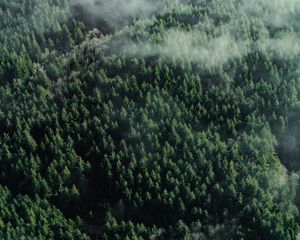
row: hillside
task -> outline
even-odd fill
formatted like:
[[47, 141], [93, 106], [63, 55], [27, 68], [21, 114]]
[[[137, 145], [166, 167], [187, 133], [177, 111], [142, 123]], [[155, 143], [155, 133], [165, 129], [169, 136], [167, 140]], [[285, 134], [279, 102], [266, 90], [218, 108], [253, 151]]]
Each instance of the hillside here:
[[299, 69], [300, 51], [300, 2], [296, 0], [227, 0], [125, 0], [0, 0], [0, 239], [81, 239], [85, 240], [98, 239], [226, 239], [297, 240], [300, 236], [299, 190], [300, 150], [300, 73]]

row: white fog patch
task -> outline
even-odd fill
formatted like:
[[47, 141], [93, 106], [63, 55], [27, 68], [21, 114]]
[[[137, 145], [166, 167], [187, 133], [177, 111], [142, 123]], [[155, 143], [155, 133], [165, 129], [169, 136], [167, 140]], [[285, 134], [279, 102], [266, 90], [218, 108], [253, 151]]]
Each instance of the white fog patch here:
[[283, 26], [287, 26], [294, 23], [294, 17], [300, 13], [300, 1], [296, 0], [246, 0], [248, 1], [243, 1], [242, 6], [242, 10], [249, 16], [254, 16], [258, 17], [267, 24], [273, 26], [278, 27]]
[[127, 40], [127, 44], [123, 47], [123, 51], [127, 56], [136, 57], [144, 57], [159, 56], [171, 60], [173, 59], [178, 60], [180, 59], [186, 61], [202, 63], [205, 67], [212, 67], [224, 64], [236, 57], [241, 57], [249, 51], [249, 46], [248, 42], [236, 40], [230, 33], [225, 33], [217, 37], [211, 39], [206, 35], [196, 31], [191, 32], [174, 29], [166, 31], [162, 40], [156, 43], [148, 41], [139, 43], [133, 43]]
[[115, 27], [125, 25], [129, 21], [133, 19], [138, 19], [148, 17], [160, 10], [163, 9], [167, 1], [161, 0], [155, 0], [151, 1], [143, 0], [108, 0], [110, 1], [104, 0], [69, 0], [71, 6], [79, 5], [86, 10], [88, 14], [96, 16], [101, 19], [109, 25]]
[[275, 38], [268, 38], [260, 39], [258, 42], [258, 46], [259, 50], [266, 51], [268, 52], [275, 57], [283, 59], [288, 59], [299, 56], [300, 52], [300, 44], [299, 40], [297, 36], [293, 34], [284, 34], [286, 35], [279, 36]]

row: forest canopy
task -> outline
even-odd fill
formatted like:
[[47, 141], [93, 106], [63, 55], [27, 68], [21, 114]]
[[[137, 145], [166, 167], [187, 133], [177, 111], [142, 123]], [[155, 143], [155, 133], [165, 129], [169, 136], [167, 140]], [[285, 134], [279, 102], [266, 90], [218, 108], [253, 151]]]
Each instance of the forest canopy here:
[[296, 0], [109, 0], [0, 0], [0, 240], [78, 239], [87, 240], [133, 239], [258, 240], [300, 240], [300, 188], [299, 184], [300, 164], [300, 1]]

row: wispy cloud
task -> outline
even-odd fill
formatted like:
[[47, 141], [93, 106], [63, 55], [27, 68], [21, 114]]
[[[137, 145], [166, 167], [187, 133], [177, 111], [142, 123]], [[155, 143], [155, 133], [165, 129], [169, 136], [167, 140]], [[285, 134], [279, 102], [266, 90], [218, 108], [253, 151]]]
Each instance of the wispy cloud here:
[[194, 62], [198, 62], [202, 64], [206, 67], [212, 67], [223, 64], [236, 57], [241, 57], [248, 52], [249, 48], [248, 42], [240, 40], [236, 40], [230, 33], [224, 33], [217, 37], [210, 39], [208, 36], [197, 31], [187, 31], [175, 29], [171, 29], [166, 31], [162, 39], [156, 43], [148, 41], [144, 41], [139, 43], [134, 43], [129, 41], [124, 45], [122, 46], [122, 50], [127, 56], [144, 57], [158, 56], [163, 58], [168, 61], [173, 59]]

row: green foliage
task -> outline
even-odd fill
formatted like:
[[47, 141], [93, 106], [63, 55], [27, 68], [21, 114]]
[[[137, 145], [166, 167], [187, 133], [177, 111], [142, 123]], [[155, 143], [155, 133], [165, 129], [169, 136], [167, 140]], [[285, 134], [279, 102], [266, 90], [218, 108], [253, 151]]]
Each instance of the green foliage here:
[[40, 239], [38, 240], [45, 239], [78, 239], [87, 240], [90, 238], [78, 230], [82, 224], [80, 220], [75, 221], [66, 219], [62, 213], [54, 207], [50, 205], [48, 201], [43, 200], [38, 197], [31, 199], [28, 196], [18, 195], [14, 198], [7, 188], [0, 187], [0, 203], [1, 207], [0, 220], [0, 238], [3, 239]]
[[[293, 53], [276, 41], [282, 37], [297, 35], [299, 31], [296, 25], [282, 26], [273, 25], [260, 16], [263, 7], [258, 6], [250, 17], [247, 11], [237, 17], [238, 1], [187, 1], [166, 7], [148, 19], [134, 20], [122, 29], [107, 35], [92, 27], [99, 26], [70, 8], [68, 1], [58, 0], [0, 0], [0, 235], [0, 239], [276, 239], [295, 239], [299, 231], [299, 192], [296, 188], [298, 177], [293, 171], [300, 171], [298, 121], [299, 111], [299, 55]], [[276, 42], [277, 50], [268, 45], [272, 41]], [[230, 35], [232, 28], [237, 30]]]

